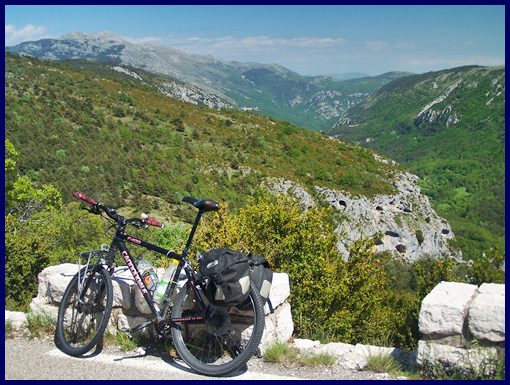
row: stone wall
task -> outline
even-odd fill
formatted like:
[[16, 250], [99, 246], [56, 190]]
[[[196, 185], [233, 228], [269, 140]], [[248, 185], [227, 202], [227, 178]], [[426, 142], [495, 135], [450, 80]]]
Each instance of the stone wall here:
[[[110, 321], [109, 330], [113, 332], [117, 329], [134, 327], [150, 318], [151, 313], [142, 295], [136, 286], [132, 276], [126, 266], [116, 267], [115, 275], [112, 280], [114, 297], [112, 316]], [[269, 306], [265, 304], [266, 322], [265, 329], [260, 347], [262, 354], [272, 342], [284, 342], [290, 339], [294, 328], [291, 313], [291, 309], [288, 299], [290, 295], [289, 276], [284, 273], [274, 273], [272, 286], [270, 294], [270, 299], [274, 309], [274, 314], [270, 313]], [[78, 265], [67, 263], [45, 268], [38, 276], [39, 284], [37, 297], [32, 300], [29, 308], [34, 312], [44, 312], [56, 318], [60, 301], [69, 282], [78, 270]], [[186, 278], [183, 273], [178, 284], [178, 290], [182, 287]], [[157, 269], [158, 276], [163, 275], [165, 269]]]
[[[334, 343], [322, 344], [318, 341], [299, 339], [293, 339], [291, 345], [303, 353], [326, 353], [335, 356], [336, 365], [349, 370], [365, 370], [370, 356], [391, 356], [405, 366], [417, 364], [422, 367], [440, 365], [442, 370], [456, 368], [489, 372], [494, 372], [495, 361], [505, 352], [505, 285], [484, 283], [479, 287], [468, 284], [452, 282], [441, 282], [423, 300], [419, 315], [419, 330], [422, 335], [417, 351], [408, 352], [395, 348], [356, 344]], [[272, 315], [265, 304], [266, 324], [260, 347], [262, 355], [273, 342], [290, 342], [294, 327], [288, 299], [290, 295], [289, 276], [283, 273], [274, 273], [270, 297], [275, 311]], [[114, 307], [110, 326], [113, 330], [124, 327], [133, 327], [148, 319], [151, 315], [126, 267], [119, 267], [113, 280], [114, 294]], [[45, 312], [56, 318], [58, 305], [65, 289], [77, 270], [77, 266], [69, 263], [45, 268], [39, 275], [39, 287], [37, 297], [33, 299], [30, 307], [33, 312]], [[17, 329], [27, 320], [23, 313], [6, 312], [6, 319]], [[157, 274], [163, 274], [162, 270]]]
[[423, 300], [419, 315], [419, 329], [422, 337], [418, 345], [417, 364], [423, 366], [440, 364], [443, 368], [455, 368], [465, 370], [478, 370], [489, 371], [493, 370], [498, 354], [504, 354], [505, 340], [505, 285], [484, 283], [479, 287], [468, 284], [452, 282], [441, 282]]

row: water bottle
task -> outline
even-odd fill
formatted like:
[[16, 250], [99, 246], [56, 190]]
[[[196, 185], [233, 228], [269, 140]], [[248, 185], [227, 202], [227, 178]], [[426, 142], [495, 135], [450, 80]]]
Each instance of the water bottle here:
[[168, 284], [173, 281], [174, 276], [177, 268], [179, 264], [179, 260], [175, 259], [170, 259], [170, 264], [164, 273], [154, 294], [154, 300], [157, 304], [161, 304], [163, 301]]
[[137, 268], [148, 290], [152, 293], [155, 291], [159, 283], [159, 279], [156, 272], [150, 263], [144, 258], [141, 255], [137, 260]]

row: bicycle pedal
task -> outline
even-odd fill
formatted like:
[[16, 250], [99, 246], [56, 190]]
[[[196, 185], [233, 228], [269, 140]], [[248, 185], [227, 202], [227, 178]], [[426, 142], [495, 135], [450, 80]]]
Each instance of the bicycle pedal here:
[[123, 327], [123, 328], [118, 329], [122, 332], [127, 333], [133, 332], [132, 331], [132, 329], [131, 328], [127, 328]]

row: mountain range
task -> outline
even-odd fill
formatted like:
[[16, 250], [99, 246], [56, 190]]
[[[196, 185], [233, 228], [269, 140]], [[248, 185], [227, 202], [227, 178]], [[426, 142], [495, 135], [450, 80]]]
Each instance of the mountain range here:
[[[190, 103], [217, 109], [245, 110], [278, 118], [312, 130], [323, 130], [325, 134], [345, 141], [356, 142], [400, 162], [420, 177], [418, 184], [429, 197], [437, 211], [450, 222], [459, 246], [469, 258], [478, 256], [493, 246], [504, 249], [505, 165], [505, 67], [468, 66], [420, 74], [393, 72], [374, 77], [357, 77], [363, 74], [349, 74], [340, 81], [338, 76], [302, 76], [276, 64], [244, 63], [220, 61], [211, 56], [196, 55], [167, 47], [131, 43], [112, 33], [86, 34], [73, 32], [58, 39], [45, 39], [6, 48], [11, 52], [47, 59], [65, 61], [67, 65], [90, 72], [91, 79], [99, 75], [125, 85], [128, 78], [130, 86]], [[379, 178], [370, 181], [370, 174], [364, 174], [351, 163], [348, 173], [341, 161], [338, 169], [321, 167], [314, 161], [316, 168], [300, 166], [293, 171], [312, 184], [319, 181], [334, 189], [338, 178], [356, 191], [351, 193], [371, 194], [371, 184], [380, 185]], [[118, 91], [128, 105], [115, 103], [114, 117], [121, 119], [130, 114], [132, 96], [122, 90]], [[171, 115], [170, 124], [186, 132], [189, 124], [184, 116]], [[304, 155], [287, 143], [283, 145], [287, 156], [298, 158]], [[257, 161], [277, 166], [262, 155]], [[152, 112], [137, 112], [148, 117]], [[259, 132], [256, 123], [251, 129]], [[241, 163], [235, 156], [234, 165]]]
[[241, 109], [251, 109], [268, 115], [287, 120], [297, 125], [317, 130], [330, 128], [338, 118], [354, 105], [363, 101], [374, 91], [391, 80], [408, 74], [400, 72], [392, 72], [373, 77], [339, 80], [326, 76], [303, 76], [277, 64], [246, 63], [222, 61], [210, 56], [199, 55], [160, 45], [131, 43], [111, 32], [101, 33], [71, 33], [56, 39], [43, 39], [38, 41], [26, 42], [5, 49], [11, 52], [52, 60], [74, 60], [78, 59], [95, 60], [112, 64], [128, 66], [167, 76], [183, 83], [185, 87], [197, 89], [204, 95], [222, 99], [222, 104], [229, 104]]

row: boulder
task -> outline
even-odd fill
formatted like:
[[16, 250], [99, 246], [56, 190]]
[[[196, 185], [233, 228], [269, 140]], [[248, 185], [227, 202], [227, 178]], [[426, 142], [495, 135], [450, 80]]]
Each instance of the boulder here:
[[505, 284], [500, 284], [483, 283], [478, 290], [478, 294], [471, 305], [469, 309], [468, 321], [469, 329], [472, 335], [479, 340], [484, 340], [496, 343], [500, 343], [505, 341]]
[[56, 320], [58, 317], [58, 306], [47, 302], [47, 300], [43, 298], [43, 299], [36, 297], [37, 298], [33, 298], [29, 306], [30, 312], [37, 313], [43, 313], [47, 314]]
[[21, 312], [11, 311], [7, 311], [6, 309], [5, 314], [5, 323], [10, 323], [13, 328], [17, 330], [18, 330], [22, 327], [27, 324], [27, 318], [25, 313]]
[[367, 365], [367, 359], [354, 345], [342, 343], [330, 343], [321, 345], [313, 349], [314, 354], [327, 354], [335, 357], [337, 365], [344, 369], [353, 370], [360, 370], [364, 369]]
[[292, 336], [294, 328], [291, 311], [291, 307], [289, 303], [285, 303], [276, 308], [274, 314], [270, 314], [265, 317], [265, 327], [261, 342], [259, 346], [261, 353], [264, 354], [265, 350], [272, 344], [278, 342], [287, 342]]
[[441, 282], [426, 296], [422, 302], [419, 317], [419, 329], [421, 333], [435, 339], [439, 336], [462, 335], [464, 328], [464, 323], [470, 305], [477, 292], [477, 286], [469, 284], [453, 282]]
[[[269, 298], [274, 309], [275, 309], [282, 304], [289, 298], [290, 294], [290, 289], [289, 278], [288, 274], [284, 273], [280, 273], [274, 272], [273, 277]], [[267, 315], [271, 312], [268, 305], [266, 302], [265, 309], [265, 314]]]
[[113, 307], [121, 307], [125, 309], [130, 309], [134, 306], [133, 299], [132, 300], [134, 290], [133, 285], [135, 284], [132, 276], [129, 270], [125, 267], [117, 267], [115, 273], [114, 277], [112, 278], [113, 298]]
[[440, 365], [446, 368], [455, 368], [467, 370], [478, 371], [482, 370], [484, 372], [493, 371], [498, 354], [496, 347], [490, 347], [462, 348], [447, 345], [437, 344], [431, 341], [427, 341], [419, 340], [418, 346], [417, 364], [422, 367], [428, 365]]
[[305, 339], [301, 339], [297, 338], [296, 340], [295, 338], [291, 345], [295, 348], [301, 351], [309, 351], [318, 347], [321, 345], [320, 341]]
[[78, 264], [65, 263], [60, 265], [47, 267], [38, 275], [39, 286], [38, 287], [38, 297], [47, 299], [47, 303], [59, 304], [64, 292], [70, 281], [78, 271]]

